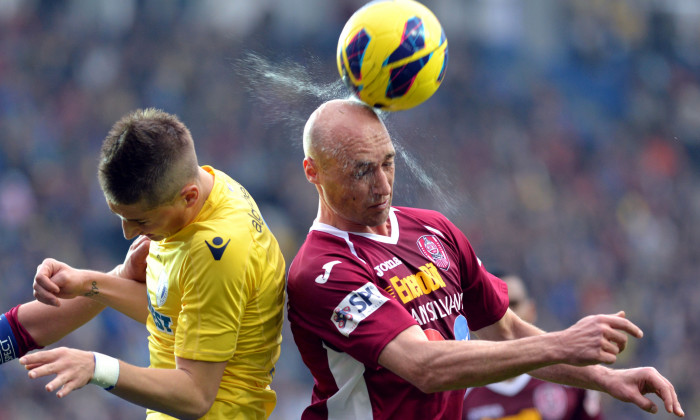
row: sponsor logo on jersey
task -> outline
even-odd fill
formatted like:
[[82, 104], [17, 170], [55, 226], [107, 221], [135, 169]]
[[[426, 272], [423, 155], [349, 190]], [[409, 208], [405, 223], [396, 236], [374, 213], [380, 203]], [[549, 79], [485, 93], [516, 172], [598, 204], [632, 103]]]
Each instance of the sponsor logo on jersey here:
[[[265, 226], [265, 222], [262, 216], [257, 208], [254, 201], [246, 189], [242, 186], [240, 186], [240, 190], [244, 199], [245, 199], [249, 206], [249, 211], [247, 214], [251, 219], [251, 223], [252, 225], [258, 233], [262, 233], [263, 226]], [[229, 184], [229, 190], [231, 187]]]
[[347, 337], [356, 329], [361, 322], [378, 309], [390, 299], [383, 295], [373, 283], [368, 283], [349, 293], [334, 310], [331, 319], [340, 333]]
[[14, 359], [19, 356], [15, 337], [9, 322], [4, 314], [0, 314], [0, 364]]
[[[460, 314], [455, 320], [454, 324], [453, 329], [455, 340], [460, 341], [466, 341], [470, 339], [470, 335], [467, 321], [465, 317]], [[460, 301], [461, 304], [461, 298]]]
[[402, 278], [395, 276], [389, 279], [392, 290], [386, 289], [392, 297], [400, 299], [405, 304], [420, 296], [431, 294], [434, 291], [446, 286], [446, 285], [439, 272], [432, 262], [420, 267], [418, 272]]
[[174, 331], [171, 329], [172, 321], [171, 317], [162, 314], [155, 310], [151, 302], [150, 296], [147, 297], [149, 311], [151, 314], [155, 325], [158, 330], [167, 334], [172, 335]]
[[395, 257], [382, 263], [374, 267], [378, 276], [383, 278], [384, 273], [391, 269], [392, 269], [404, 263], [396, 257]]
[[324, 274], [319, 275], [315, 278], [315, 282], [321, 284], [325, 283], [328, 279], [333, 266], [342, 262], [340, 261], [335, 260], [327, 263], [321, 267], [325, 270]]
[[420, 237], [417, 241], [418, 248], [425, 257], [432, 261], [435, 265], [443, 270], [449, 270], [450, 262], [447, 256], [447, 254], [443, 245], [436, 235], [425, 235]]
[[[455, 293], [450, 295], [446, 295], [442, 298], [430, 301], [411, 309], [411, 314], [418, 323], [421, 326], [433, 321], [447, 317], [454, 313], [458, 313], [462, 308], [462, 293]], [[462, 340], [467, 338], [463, 330], [459, 330], [459, 337], [455, 331], [455, 339]]]
[[441, 333], [437, 330], [430, 328], [425, 330], [424, 331], [424, 332], [429, 341], [445, 341], [445, 339]]
[[12, 340], [8, 337], [5, 339], [0, 339], [0, 362], [4, 363], [9, 361], [15, 359], [17, 352], [13, 346]]
[[230, 239], [224, 244], [222, 237], [216, 237], [212, 239], [212, 244], [205, 240], [205, 242], [209, 249], [212, 255], [215, 260], [220, 260], [229, 243], [230, 243]]

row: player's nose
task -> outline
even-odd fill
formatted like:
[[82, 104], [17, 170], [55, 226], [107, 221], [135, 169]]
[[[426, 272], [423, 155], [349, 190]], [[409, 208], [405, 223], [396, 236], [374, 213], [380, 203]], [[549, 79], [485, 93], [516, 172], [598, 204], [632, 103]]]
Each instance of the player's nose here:
[[138, 224], [134, 222], [130, 222], [122, 219], [122, 228], [125, 239], [129, 240], [134, 238], [142, 233]]
[[379, 170], [374, 178], [373, 193], [380, 196], [388, 196], [391, 192], [392, 185], [391, 180], [389, 174], [382, 170]]

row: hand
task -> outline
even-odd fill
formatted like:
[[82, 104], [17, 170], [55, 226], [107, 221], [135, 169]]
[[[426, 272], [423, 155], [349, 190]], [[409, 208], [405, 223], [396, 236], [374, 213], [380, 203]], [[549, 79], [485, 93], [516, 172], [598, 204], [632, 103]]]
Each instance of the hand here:
[[20, 358], [20, 363], [29, 371], [28, 375], [31, 379], [35, 379], [53, 374], [57, 376], [44, 387], [49, 393], [58, 390], [56, 393], [57, 397], [61, 398], [67, 395], [72, 391], [83, 387], [91, 380], [94, 372], [95, 365], [93, 353], [69, 348], [62, 347], [56, 349], [45, 351], [41, 351], [26, 355]]
[[625, 318], [625, 313], [621, 311], [613, 315], [597, 315], [585, 317], [572, 326], [560, 333], [561, 347], [565, 353], [563, 363], [580, 366], [602, 363], [611, 364], [617, 360], [617, 355], [625, 349], [627, 342], [627, 333], [639, 339], [643, 336], [642, 330], [630, 321]]
[[77, 270], [66, 264], [51, 258], [46, 258], [37, 268], [37, 272], [34, 279], [33, 286], [33, 294], [36, 299], [42, 303], [57, 307], [61, 305], [59, 298], [70, 299], [81, 295], [85, 295], [84, 284], [84, 279], [82, 275], [82, 270]]
[[654, 367], [643, 367], [634, 369], [622, 370], [609, 370], [610, 374], [604, 382], [604, 390], [612, 396], [624, 402], [632, 402], [647, 412], [654, 413], [658, 411], [657, 405], [643, 395], [650, 393], [655, 393], [663, 402], [667, 412], [683, 418], [684, 414], [674, 388], [670, 381], [664, 377]]
[[150, 240], [148, 237], [141, 235], [135, 240], [131, 244], [125, 258], [124, 262], [116, 267], [112, 272], [115, 275], [122, 278], [134, 280], [141, 282], [145, 282], [146, 280], [147, 258], [150, 247]]

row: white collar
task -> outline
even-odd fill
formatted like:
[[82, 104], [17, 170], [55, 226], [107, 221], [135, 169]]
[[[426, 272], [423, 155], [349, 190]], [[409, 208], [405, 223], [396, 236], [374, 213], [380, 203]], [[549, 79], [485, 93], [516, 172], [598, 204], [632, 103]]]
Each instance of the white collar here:
[[516, 377], [511, 380], [494, 383], [486, 385], [487, 388], [496, 393], [507, 396], [513, 396], [519, 393], [528, 383], [532, 377], [527, 374], [523, 374]]
[[391, 244], [395, 244], [398, 242], [399, 234], [399, 227], [395, 213], [395, 212], [400, 211], [391, 206], [389, 216], [388, 216], [391, 228], [391, 236], [380, 235], [372, 233], [356, 232], [350, 232], [342, 230], [328, 224], [322, 223], [315, 219], [309, 231], [319, 231], [331, 234], [343, 238], [347, 238], [349, 233], [367, 238], [379, 242]]

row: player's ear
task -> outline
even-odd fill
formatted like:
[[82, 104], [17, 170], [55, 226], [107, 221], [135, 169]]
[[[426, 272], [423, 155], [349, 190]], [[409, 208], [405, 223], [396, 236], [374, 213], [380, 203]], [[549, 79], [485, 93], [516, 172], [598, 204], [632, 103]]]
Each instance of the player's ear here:
[[308, 181], [314, 184], [319, 184], [317, 163], [310, 157], [305, 157], [303, 164], [304, 172]]
[[189, 183], [181, 189], [180, 193], [180, 197], [185, 200], [185, 206], [188, 207], [195, 205], [199, 196], [199, 189], [195, 183]]

